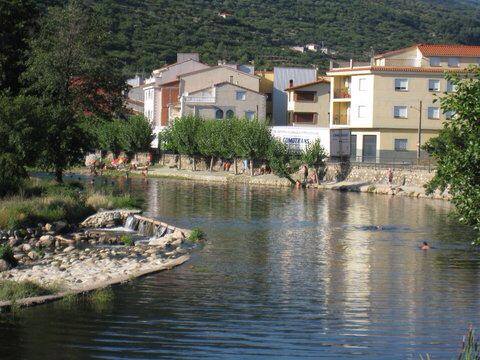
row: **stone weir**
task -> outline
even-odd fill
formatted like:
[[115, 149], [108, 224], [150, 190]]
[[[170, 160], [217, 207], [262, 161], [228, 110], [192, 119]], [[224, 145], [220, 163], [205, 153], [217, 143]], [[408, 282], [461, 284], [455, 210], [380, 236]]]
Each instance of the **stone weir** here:
[[[48, 288], [56, 287], [55, 294], [15, 300], [15, 306], [29, 306], [59, 299], [67, 295], [84, 293], [111, 285], [129, 281], [137, 277], [163, 270], [170, 269], [187, 261], [192, 250], [197, 247], [197, 243], [189, 241], [190, 230], [184, 229], [141, 215], [141, 211], [129, 210], [114, 210], [112, 211], [102, 211], [89, 217], [80, 224], [75, 233], [65, 232], [61, 234], [43, 230], [42, 240], [29, 239], [28, 249], [39, 256], [35, 257], [23, 256], [16, 266], [0, 272], [0, 280], [20, 281], [31, 281]], [[10, 308], [12, 304], [10, 301], [0, 299], [0, 310]], [[47, 238], [52, 241], [43, 241]]]

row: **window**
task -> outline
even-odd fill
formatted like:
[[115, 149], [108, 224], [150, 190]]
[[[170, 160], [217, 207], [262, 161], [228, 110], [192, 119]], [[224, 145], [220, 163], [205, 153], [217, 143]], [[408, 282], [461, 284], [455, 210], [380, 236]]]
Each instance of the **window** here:
[[448, 58], [448, 66], [451, 67], [459, 67], [459, 59], [457, 58]]
[[437, 92], [440, 91], [440, 80], [432, 79], [430, 79], [428, 83], [428, 87], [429, 91], [433, 92]]
[[315, 101], [315, 98], [316, 92], [308, 91], [298, 91], [296, 92], [295, 93], [294, 98], [296, 101], [313, 102]]
[[430, 66], [432, 67], [436, 67], [440, 66], [440, 58], [438, 57], [431, 57], [430, 60]]
[[247, 100], [246, 99], [246, 92], [244, 91], [236, 91], [236, 100], [241, 101]]
[[429, 107], [428, 110], [428, 118], [431, 119], [435, 119], [435, 120], [440, 118], [440, 109], [437, 107]]
[[294, 113], [294, 122], [301, 123], [314, 123], [316, 119], [317, 115], [316, 113]]
[[451, 110], [446, 111], [444, 112], [446, 119], [452, 119], [455, 114], [455, 112]]
[[253, 120], [255, 117], [255, 112], [253, 111], [246, 111], [245, 114], [245, 118], [249, 120]]
[[394, 117], [397, 118], [407, 118], [407, 107], [405, 106], [394, 106]]
[[447, 87], [446, 91], [449, 92], [456, 92], [457, 90], [457, 86], [450, 81], [447, 81]]
[[215, 118], [218, 119], [223, 119], [224, 115], [224, 114], [223, 110], [219, 109], [217, 109], [215, 113]]
[[367, 79], [365, 78], [360, 78], [359, 81], [359, 91], [366, 91], [367, 89]]
[[395, 91], [408, 91], [408, 79], [395, 79]]
[[358, 118], [366, 118], [367, 116], [367, 107], [363, 105], [359, 105], [361, 106], [358, 106]]
[[394, 147], [395, 151], [406, 151], [407, 149], [407, 139], [394, 139]]
[[226, 118], [230, 119], [234, 117], [234, 111], [230, 109], [231, 110], [227, 110], [226, 113]]

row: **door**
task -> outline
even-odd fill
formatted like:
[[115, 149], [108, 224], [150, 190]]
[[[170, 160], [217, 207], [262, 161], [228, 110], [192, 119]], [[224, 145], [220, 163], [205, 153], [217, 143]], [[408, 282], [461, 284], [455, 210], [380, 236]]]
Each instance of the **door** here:
[[377, 135], [364, 135], [363, 138], [362, 162], [375, 162], [376, 160], [377, 139]]
[[352, 162], [356, 162], [357, 160], [357, 135], [351, 135], [350, 138], [350, 161]]

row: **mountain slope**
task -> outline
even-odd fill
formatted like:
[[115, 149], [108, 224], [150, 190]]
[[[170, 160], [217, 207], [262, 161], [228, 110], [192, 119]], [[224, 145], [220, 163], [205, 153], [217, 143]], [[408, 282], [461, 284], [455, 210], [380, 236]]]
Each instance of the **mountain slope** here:
[[[255, 60], [257, 67], [268, 67], [279, 63], [294, 64], [317, 64], [324, 67], [328, 63], [325, 56], [313, 53], [301, 54], [290, 51], [289, 46], [311, 42], [321, 42], [338, 51], [338, 56], [344, 58], [352, 57], [366, 59], [372, 51], [377, 52], [401, 47], [420, 42], [430, 42], [480, 44], [480, 6], [478, 1], [458, 0], [300, 0], [296, 1], [286, 0], [181, 0], [101, 0], [92, 2], [109, 22], [112, 34], [111, 52], [122, 59], [126, 73], [146, 72], [174, 59], [177, 51], [199, 51], [204, 61], [213, 63], [219, 58], [235, 61], [246, 61]], [[217, 15], [219, 11], [228, 11], [233, 15], [224, 19]]]

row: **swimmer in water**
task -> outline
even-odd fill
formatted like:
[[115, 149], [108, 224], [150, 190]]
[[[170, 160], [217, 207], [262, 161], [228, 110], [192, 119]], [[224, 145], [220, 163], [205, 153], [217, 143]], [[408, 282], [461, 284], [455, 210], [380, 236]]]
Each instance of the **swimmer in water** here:
[[421, 246], [418, 247], [422, 250], [429, 250], [430, 248], [429, 244], [428, 243], [424, 241]]

